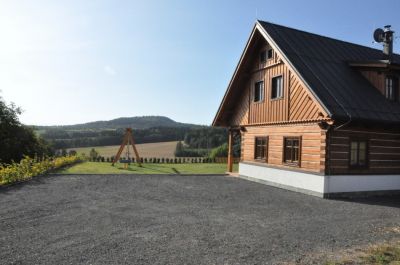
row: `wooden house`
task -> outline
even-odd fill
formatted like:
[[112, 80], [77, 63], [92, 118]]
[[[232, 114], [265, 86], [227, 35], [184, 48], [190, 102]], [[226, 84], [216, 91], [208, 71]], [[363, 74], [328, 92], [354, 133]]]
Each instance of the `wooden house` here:
[[234, 134], [241, 134], [241, 161], [239, 165], [239, 176], [271, 185], [324, 197], [347, 195], [351, 193], [395, 192], [400, 190], [400, 95], [399, 91], [400, 55], [392, 54], [393, 32], [387, 27], [383, 33], [386, 37], [383, 51], [266, 22], [257, 20], [213, 122], [213, 126], [229, 127], [229, 141], [228, 170], [232, 170], [232, 138]]

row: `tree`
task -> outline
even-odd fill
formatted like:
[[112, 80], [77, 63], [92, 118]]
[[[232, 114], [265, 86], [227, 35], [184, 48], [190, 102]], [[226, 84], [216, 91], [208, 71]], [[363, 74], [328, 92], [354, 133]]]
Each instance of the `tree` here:
[[89, 154], [90, 161], [96, 161], [97, 157], [99, 156], [97, 151], [93, 148], [92, 148]]
[[22, 112], [20, 108], [15, 106], [13, 103], [7, 104], [1, 96], [0, 99], [0, 163], [9, 163], [13, 161], [18, 162], [26, 155], [32, 157], [37, 156], [39, 157], [51, 155], [54, 153], [51, 147], [41, 138], [34, 133], [33, 129], [21, 124], [18, 117]]
[[227, 157], [228, 151], [228, 145], [229, 144], [225, 143], [220, 146], [213, 149], [212, 150], [209, 156], [209, 158], [214, 159], [217, 157]]
[[67, 156], [67, 152], [66, 149], [63, 148], [61, 151], [61, 155], [63, 156]]
[[182, 149], [184, 149], [183, 145], [181, 141], [178, 141], [174, 154], [177, 158], [178, 157], [182, 155], [184, 150]]

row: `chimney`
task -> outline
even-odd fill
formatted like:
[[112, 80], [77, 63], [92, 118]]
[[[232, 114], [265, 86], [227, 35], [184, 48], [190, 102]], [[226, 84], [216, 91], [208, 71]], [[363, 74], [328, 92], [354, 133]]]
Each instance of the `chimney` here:
[[385, 56], [385, 58], [389, 60], [390, 61], [392, 61], [393, 49], [393, 47], [394, 31], [391, 30], [391, 26], [390, 25], [386, 25], [385, 27], [384, 25], [384, 29], [379, 28], [375, 30], [373, 36], [374, 36], [374, 40], [379, 43], [383, 43], [383, 52]]
[[383, 47], [383, 52], [388, 58], [390, 60], [392, 59], [393, 49], [393, 35], [394, 31], [391, 30], [391, 25], [388, 25], [384, 26]]

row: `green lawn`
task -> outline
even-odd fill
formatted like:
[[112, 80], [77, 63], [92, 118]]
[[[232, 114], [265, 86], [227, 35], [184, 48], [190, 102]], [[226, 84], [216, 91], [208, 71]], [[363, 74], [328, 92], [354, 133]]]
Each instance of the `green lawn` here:
[[[123, 164], [117, 163], [112, 167], [110, 163], [102, 162], [84, 162], [56, 172], [62, 174], [222, 174], [226, 172], [226, 164], [214, 163], [193, 163], [171, 164], [155, 164], [149, 163], [143, 164], [141, 168], [135, 164], [131, 164], [126, 170]], [[238, 165], [234, 164], [234, 171], [237, 172]]]

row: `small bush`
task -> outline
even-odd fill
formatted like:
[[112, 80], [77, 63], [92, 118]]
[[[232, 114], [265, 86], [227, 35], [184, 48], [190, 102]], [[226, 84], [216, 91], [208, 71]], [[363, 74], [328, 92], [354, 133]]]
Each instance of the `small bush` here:
[[65, 156], [63, 157], [58, 157], [54, 158], [42, 159], [42, 161], [36, 161], [32, 158], [28, 157], [23, 158], [19, 163], [13, 163], [9, 165], [0, 165], [0, 185], [24, 180], [29, 179], [36, 176], [41, 175], [68, 165], [70, 165], [84, 161], [83, 158], [79, 156]]

